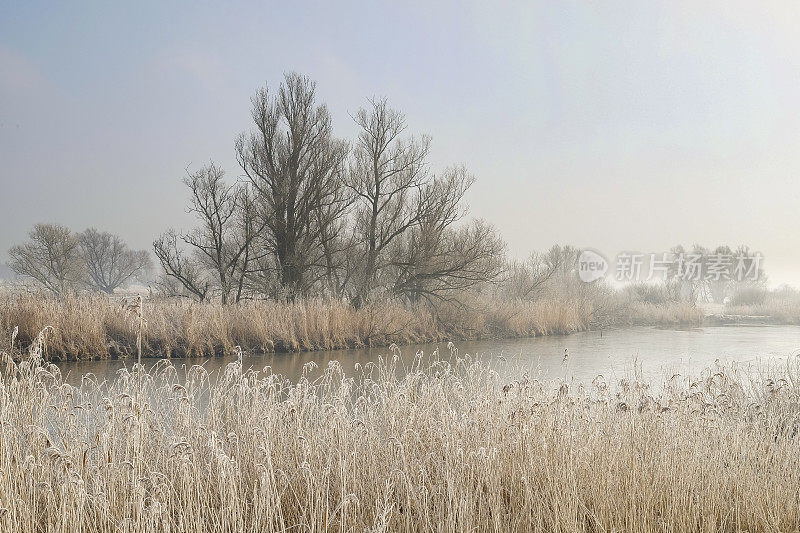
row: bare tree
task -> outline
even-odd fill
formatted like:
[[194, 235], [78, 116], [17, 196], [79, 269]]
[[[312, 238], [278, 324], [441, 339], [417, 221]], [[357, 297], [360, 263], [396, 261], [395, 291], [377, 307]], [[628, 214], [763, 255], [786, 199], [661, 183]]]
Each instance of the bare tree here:
[[265, 225], [265, 245], [274, 256], [281, 285], [292, 292], [304, 293], [313, 281], [307, 277], [316, 260], [315, 254], [320, 244], [320, 224], [330, 224], [330, 218], [316, 216], [322, 211], [342, 201], [340, 190], [343, 166], [348, 150], [347, 144], [332, 136], [331, 118], [326, 106], [316, 104], [315, 83], [305, 77], [291, 73], [286, 74], [276, 96], [270, 96], [266, 89], [260, 89], [252, 99], [252, 117], [257, 128], [253, 133], [240, 135], [236, 142], [237, 160], [253, 187], [258, 202], [259, 214]]
[[[197, 298], [201, 302], [205, 300], [209, 294], [211, 286], [204, 268], [199, 262], [182, 251], [178, 243], [178, 237], [174, 230], [170, 229], [153, 242], [154, 252], [162, 267], [167, 278], [160, 283], [163, 290], [170, 296], [181, 295], [180, 286], [190, 295]], [[172, 280], [178, 283], [179, 287], [170, 281]]]
[[[190, 212], [196, 215], [200, 223], [192, 232], [178, 236], [172, 229], [154, 243], [155, 252], [168, 276], [180, 282], [187, 291], [202, 300], [209, 296], [211, 291], [218, 293], [222, 303], [228, 303], [232, 296], [236, 302], [242, 297], [245, 277], [250, 263], [255, 257], [252, 245], [259, 231], [255, 219], [255, 209], [247, 186], [243, 184], [230, 185], [224, 182], [224, 172], [212, 162], [194, 173], [189, 173], [184, 182], [191, 192]], [[187, 257], [179, 248], [179, 239], [191, 252], [191, 257]]]
[[16, 273], [30, 277], [55, 295], [62, 295], [77, 289], [84, 279], [85, 270], [80, 251], [79, 242], [75, 235], [66, 227], [55, 224], [36, 224], [29, 234], [30, 240], [24, 244], [13, 246], [9, 251], [10, 258], [9, 265]]
[[259, 237], [265, 226], [262, 218], [258, 217], [258, 207], [250, 186], [243, 183], [238, 185], [236, 192], [237, 215], [235, 219], [234, 248], [241, 251], [230, 266], [231, 273], [235, 286], [235, 301], [239, 303], [245, 296], [248, 277], [252, 275], [254, 265], [267, 255], [263, 246], [259, 246]]
[[87, 285], [92, 289], [112, 294], [114, 290], [138, 275], [144, 274], [152, 268], [152, 263], [147, 252], [130, 250], [120, 237], [106, 232], [101, 232], [91, 227], [78, 235], [78, 239], [87, 273]]
[[398, 274], [393, 291], [413, 303], [423, 299], [431, 302], [439, 300], [456, 302], [462, 292], [482, 283], [493, 280], [503, 272], [505, 245], [493, 227], [480, 220], [474, 220], [469, 225], [459, 228], [448, 228], [438, 231], [424, 224], [412, 231], [406, 245], [401, 248], [405, 254], [396, 261]]
[[494, 280], [503, 270], [505, 245], [493, 227], [480, 220], [475, 220], [469, 225], [458, 228], [454, 226], [465, 214], [465, 209], [462, 205], [463, 196], [475, 179], [462, 167], [456, 167], [449, 170], [426, 186], [420, 200], [425, 205], [420, 209], [423, 214], [419, 224], [410, 230], [395, 249], [393, 263], [395, 279], [394, 292], [414, 302], [420, 299], [433, 300], [454, 299], [457, 293], [483, 282]]
[[386, 253], [394, 241], [419, 224], [425, 214], [425, 208], [429, 205], [421, 200], [427, 177], [425, 160], [429, 152], [430, 140], [426, 135], [419, 139], [401, 137], [406, 128], [405, 116], [388, 106], [386, 100], [370, 100], [369, 109], [361, 108], [354, 118], [360, 129], [347, 182], [356, 197], [355, 220], [356, 233], [361, 242], [363, 261], [363, 273], [358, 295], [363, 299], [377, 286], [379, 272], [389, 266], [389, 258]]
[[356, 241], [348, 222], [348, 209], [352, 203], [352, 196], [342, 183], [336, 192], [336, 201], [328, 202], [315, 212], [317, 226], [319, 237], [319, 249], [317, 262], [319, 274], [315, 276], [320, 280], [324, 292], [339, 298], [344, 292], [349, 283], [355, 268], [351, 253], [356, 245]]
[[534, 300], [542, 296], [545, 292], [549, 283], [553, 278], [560, 266], [560, 262], [550, 261], [547, 254], [537, 253], [532, 253], [525, 262], [513, 261], [507, 266], [502, 285], [502, 293], [505, 297], [518, 300]]

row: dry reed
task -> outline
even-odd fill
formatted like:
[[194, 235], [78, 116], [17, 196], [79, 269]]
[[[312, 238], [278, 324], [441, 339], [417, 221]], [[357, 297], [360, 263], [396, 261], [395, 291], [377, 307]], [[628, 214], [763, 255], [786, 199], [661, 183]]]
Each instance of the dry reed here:
[[704, 312], [702, 308], [688, 302], [669, 302], [661, 304], [656, 304], [644, 302], [631, 302], [625, 306], [620, 314], [618, 325], [643, 326], [700, 326], [704, 319]]
[[[234, 353], [236, 345], [251, 353], [288, 352], [337, 349], [457, 340], [566, 334], [591, 328], [598, 312], [588, 303], [550, 299], [533, 302], [503, 301], [484, 297], [466, 304], [435, 307], [409, 306], [391, 301], [372, 304], [356, 309], [344, 302], [312, 299], [289, 302], [256, 301], [233, 305], [162, 299], [144, 302], [145, 324], [141, 340], [143, 355], [150, 357], [212, 356]], [[79, 359], [136, 356], [140, 318], [120, 301], [101, 296], [85, 296], [54, 299], [37, 295], [0, 293], [0, 332], [20, 327], [15, 357], [21, 356], [42, 328], [52, 325], [53, 331], [44, 356], [49, 360]], [[11, 352], [7, 339], [0, 339], [0, 350]]]
[[41, 360], [42, 342], [36, 342], [30, 358], [15, 365], [6, 355], [0, 390], [0, 530], [25, 533], [39, 531], [176, 531], [199, 532], [264, 531], [788, 531], [800, 526], [800, 468], [796, 459], [800, 453], [800, 377], [796, 360], [775, 375], [744, 374], [717, 368], [694, 382], [675, 375], [656, 392], [637, 380], [607, 385], [601, 377], [586, 386], [541, 383], [519, 372], [516, 379], [502, 379], [514, 370], [452, 355], [448, 360], [416, 358], [409, 368], [397, 369], [398, 356], [348, 372], [338, 363], [317, 371], [310, 364], [295, 383], [269, 372], [245, 370], [235, 361], [216, 379], [198, 365], [181, 372], [166, 360], [147, 372], [139, 365], [107, 384], [87, 375], [79, 387], [65, 384], [57, 367]]
[[725, 313], [733, 316], [756, 317], [762, 317], [772, 322], [782, 324], [791, 324], [800, 325], [800, 293], [792, 290], [778, 290], [780, 291], [764, 292], [763, 302], [746, 305], [728, 305], [725, 309]]

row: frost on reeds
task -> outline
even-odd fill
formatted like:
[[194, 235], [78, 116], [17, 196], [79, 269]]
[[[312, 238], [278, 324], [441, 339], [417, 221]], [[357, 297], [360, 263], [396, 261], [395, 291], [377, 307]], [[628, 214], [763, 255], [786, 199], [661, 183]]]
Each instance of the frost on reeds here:
[[800, 457], [798, 361], [762, 374], [715, 368], [693, 381], [677, 374], [654, 390], [637, 380], [609, 383], [601, 376], [586, 385], [541, 382], [502, 363], [490, 364], [453, 353], [446, 359], [418, 356], [409, 367], [401, 367], [395, 355], [350, 371], [336, 362], [318, 370], [310, 363], [294, 383], [270, 372], [243, 369], [238, 358], [217, 376], [198, 366], [180, 369], [165, 360], [146, 370], [138, 365], [106, 383], [86, 374], [79, 386], [66, 385], [57, 367], [40, 359], [40, 347], [21, 363], [6, 360], [0, 383], [0, 531], [56, 531], [432, 531], [787, 531], [800, 526]]
[[84, 296], [55, 299], [33, 294], [5, 294], [0, 291], [0, 332], [20, 327], [15, 352], [10, 349], [7, 338], [0, 338], [0, 348], [19, 358], [45, 325], [53, 326], [44, 359], [55, 360], [137, 356], [140, 330], [144, 357], [218, 356], [234, 354], [236, 345], [255, 353], [292, 352], [431, 342], [443, 340], [533, 336], [580, 331], [589, 328], [596, 312], [591, 307], [566, 300], [548, 300], [529, 303], [479, 299], [465, 306], [444, 306], [438, 310], [422, 305], [411, 306], [392, 300], [374, 302], [357, 309], [345, 302], [311, 298], [292, 302], [254, 301], [233, 305], [159, 299], [144, 301], [146, 321], [143, 330], [131, 324], [142, 324], [141, 306], [133, 316], [130, 307], [104, 296]]
[[760, 298], [752, 297], [751, 301], [739, 295], [735, 295], [731, 302], [725, 308], [725, 314], [769, 318], [774, 323], [800, 325], [800, 292], [786, 287], [770, 292], [762, 290], [755, 294], [761, 294]]

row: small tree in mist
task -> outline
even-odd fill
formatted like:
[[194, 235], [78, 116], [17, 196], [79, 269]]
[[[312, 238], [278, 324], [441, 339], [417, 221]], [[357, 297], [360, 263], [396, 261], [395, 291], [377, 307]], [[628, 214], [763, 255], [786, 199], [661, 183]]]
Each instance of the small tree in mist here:
[[549, 261], [546, 253], [532, 253], [525, 261], [510, 261], [506, 267], [501, 286], [501, 295], [510, 299], [525, 301], [538, 299], [546, 292], [551, 281], [560, 265], [559, 263]]
[[[171, 229], [154, 242], [154, 250], [167, 276], [178, 282], [188, 293], [203, 301], [212, 291], [218, 294], [222, 302], [239, 301], [243, 297], [244, 282], [249, 266], [255, 258], [252, 245], [260, 229], [256, 224], [255, 210], [248, 187], [243, 183], [227, 184], [224, 180], [224, 172], [212, 162], [208, 165], [188, 175], [183, 181], [191, 193], [190, 212], [195, 214], [201, 224], [189, 233], [178, 235]], [[188, 256], [180, 247], [185, 246], [190, 252]]]
[[81, 233], [77, 237], [87, 276], [86, 283], [90, 289], [104, 292], [110, 294], [116, 289], [134, 278], [148, 273], [152, 268], [152, 262], [147, 252], [130, 250], [121, 238], [116, 235], [90, 228]]
[[493, 227], [479, 219], [464, 227], [439, 230], [424, 224], [412, 231], [403, 245], [399, 246], [395, 262], [398, 272], [397, 279], [393, 288], [394, 292], [412, 303], [424, 300], [433, 303], [437, 301], [457, 302], [463, 292], [485, 282], [493, 280], [503, 271], [505, 245]]
[[[743, 244], [734, 250], [729, 246], [721, 245], [711, 249], [695, 243], [688, 252], [681, 244], [670, 249], [673, 260], [668, 272], [667, 284], [677, 287], [681, 299], [692, 302], [702, 301], [720, 304], [740, 291], [753, 287], [763, 291], [768, 280], [760, 264], [755, 262], [756, 254]], [[745, 264], [739, 264], [743, 259]]]
[[66, 227], [56, 224], [36, 224], [29, 234], [29, 241], [23, 244], [14, 246], [9, 250], [9, 266], [14, 272], [31, 278], [54, 295], [63, 295], [78, 289], [85, 278], [85, 267], [78, 238]]
[[[734, 281], [730, 276], [720, 276], [719, 278], [709, 277], [704, 281], [707, 287], [707, 291], [712, 301], [716, 303], [723, 303], [727, 295], [731, 292], [730, 289]], [[725, 257], [733, 259], [734, 253], [729, 246], [718, 246], [712, 251], [705, 255], [706, 263], [712, 261], [714, 257]]]
[[211, 284], [204, 268], [196, 259], [182, 250], [179, 241], [181, 239], [173, 229], [170, 229], [153, 242], [155, 254], [164, 270], [164, 278], [158, 281], [158, 285], [162, 292], [168, 296], [188, 296], [196, 298], [201, 302], [205, 300], [211, 290]]
[[418, 223], [405, 233], [394, 249], [392, 256], [392, 268], [395, 281], [392, 290], [412, 302], [421, 300], [452, 300], [457, 293], [471, 288], [480, 283], [495, 279], [503, 270], [505, 245], [493, 227], [480, 220], [473, 221], [470, 225], [456, 228], [456, 223], [464, 217], [466, 210], [462, 202], [464, 195], [475, 179], [462, 167], [455, 167], [447, 171], [440, 177], [425, 185], [419, 200], [423, 205], [419, 210], [422, 214]]

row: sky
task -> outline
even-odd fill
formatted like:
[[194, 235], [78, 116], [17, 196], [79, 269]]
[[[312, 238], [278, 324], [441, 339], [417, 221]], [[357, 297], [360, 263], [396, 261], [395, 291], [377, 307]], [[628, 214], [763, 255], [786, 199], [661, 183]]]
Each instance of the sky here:
[[259, 87], [276, 88], [285, 72], [296, 71], [317, 80], [318, 97], [330, 107], [337, 136], [353, 139], [357, 130], [351, 117], [372, 96], [384, 97], [407, 116], [408, 132], [432, 136], [431, 170], [435, 172], [462, 163], [478, 178], [467, 197], [471, 214], [496, 225], [516, 258], [561, 242], [592, 248], [612, 257], [621, 251], [666, 252], [675, 244], [744, 245], [761, 252], [771, 285], [800, 283], [800, 5], [795, 2], [442, 2], [52, 2], [0, 2], [0, 263], [36, 222], [58, 222], [78, 231], [91, 226], [122, 235], [132, 247], [149, 249], [154, 238], [169, 227], [191, 228], [181, 177], [212, 159], [233, 179], [242, 175], [235, 162], [234, 139], [250, 127], [250, 98]]

